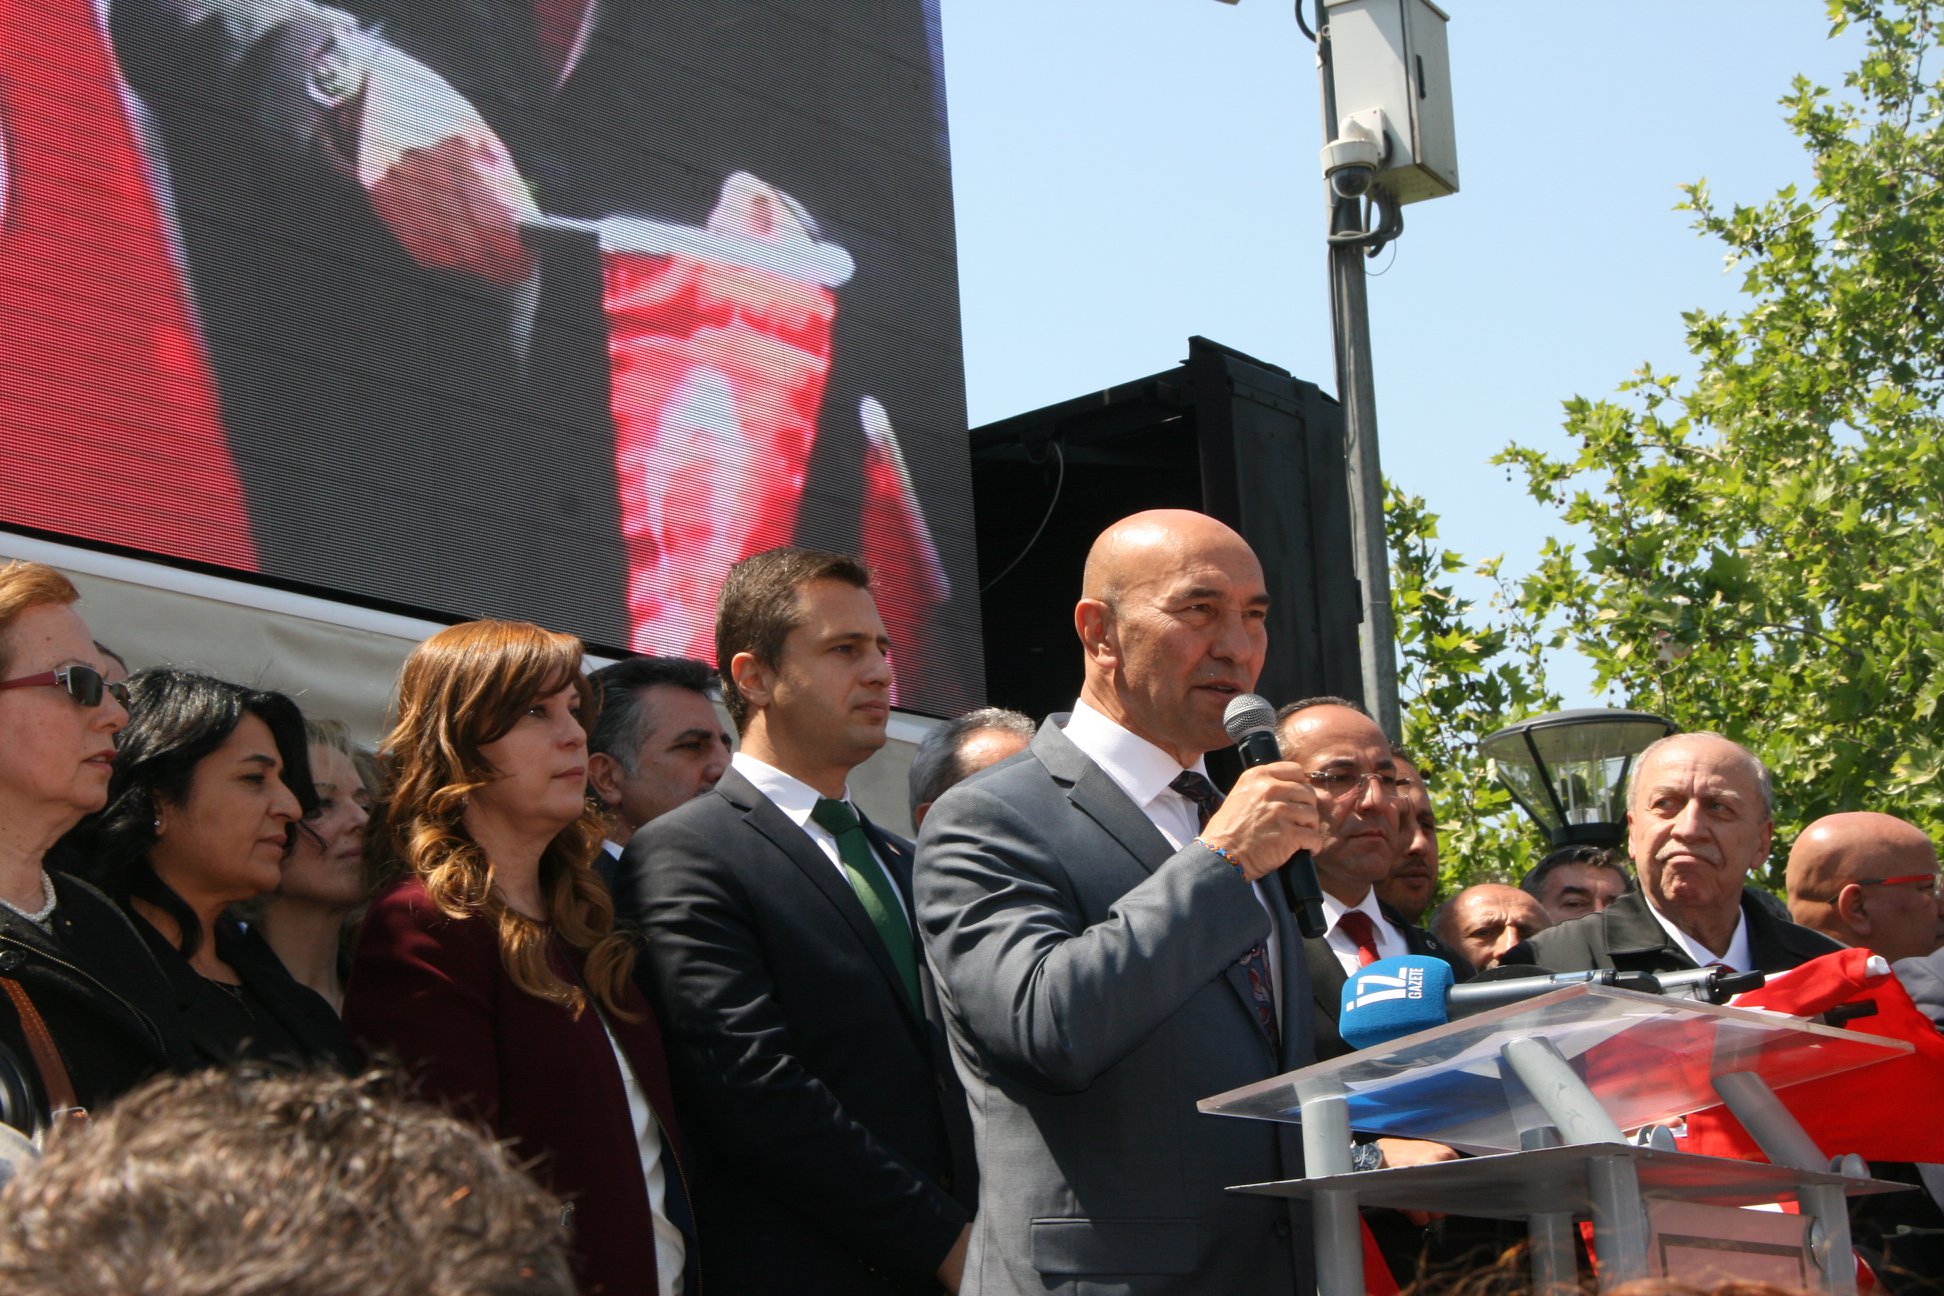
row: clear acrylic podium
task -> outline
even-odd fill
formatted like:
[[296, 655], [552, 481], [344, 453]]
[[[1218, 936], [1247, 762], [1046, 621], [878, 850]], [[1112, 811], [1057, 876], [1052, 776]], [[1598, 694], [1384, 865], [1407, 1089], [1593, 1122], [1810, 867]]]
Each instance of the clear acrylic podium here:
[[[1358, 1208], [1369, 1205], [1528, 1221], [1535, 1290], [1576, 1290], [1575, 1221], [1592, 1219], [1601, 1290], [1664, 1270], [1693, 1247], [1711, 1249], [1731, 1273], [1739, 1256], [1801, 1286], [1855, 1296], [1846, 1197], [1904, 1187], [1863, 1177], [1860, 1160], [1830, 1161], [1774, 1096], [1777, 1089], [1906, 1054], [1909, 1044], [1768, 1013], [1582, 984], [1464, 1019], [1200, 1101], [1204, 1113], [1302, 1124], [1307, 1176], [1303, 1179], [1236, 1187], [1233, 1191], [1312, 1201], [1320, 1296], [1363, 1296]], [[1773, 1162], [1768, 1165], [1677, 1152], [1664, 1127], [1686, 1115], [1725, 1103]], [[1476, 1155], [1433, 1165], [1352, 1172], [1349, 1159], [1351, 1131], [1432, 1140]], [[1797, 1202], [1796, 1216], [1737, 1209], [1774, 1202]]]

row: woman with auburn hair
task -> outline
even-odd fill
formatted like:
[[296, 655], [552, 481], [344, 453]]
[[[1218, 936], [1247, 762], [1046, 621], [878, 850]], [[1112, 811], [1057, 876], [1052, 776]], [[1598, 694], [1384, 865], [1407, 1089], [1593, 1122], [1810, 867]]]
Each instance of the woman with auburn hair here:
[[113, 1098], [156, 1071], [190, 1065], [190, 1052], [161, 969], [127, 916], [92, 885], [44, 865], [50, 850], [74, 825], [106, 804], [118, 736], [129, 720], [121, 688], [104, 681], [107, 664], [74, 606], [79, 594], [65, 575], [40, 563], [14, 562], [0, 567], [0, 992], [0, 1060], [29, 1080], [31, 1113], [9, 1113], [17, 1120], [47, 1124], [54, 1109], [90, 1108]]
[[355, 952], [344, 1014], [352, 1033], [370, 1050], [398, 1055], [437, 1100], [488, 1123], [566, 1199], [571, 1246], [583, 1292], [662, 1296], [694, 1290], [695, 1251], [659, 1025], [631, 979], [634, 947], [614, 926], [612, 903], [592, 864], [604, 832], [601, 814], [586, 800], [587, 732], [594, 712], [578, 639], [521, 622], [479, 621], [445, 629], [416, 648], [401, 671], [394, 727], [380, 748], [385, 788], [369, 833], [380, 864], [398, 877], [371, 902]]

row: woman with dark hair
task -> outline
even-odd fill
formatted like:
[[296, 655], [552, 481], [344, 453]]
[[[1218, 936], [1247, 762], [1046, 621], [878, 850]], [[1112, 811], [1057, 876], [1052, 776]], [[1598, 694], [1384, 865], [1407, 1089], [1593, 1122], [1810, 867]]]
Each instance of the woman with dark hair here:
[[74, 606], [79, 594], [66, 576], [43, 564], [18, 562], [0, 566], [0, 992], [0, 1052], [28, 1084], [31, 1119], [15, 1114], [24, 1123], [48, 1124], [55, 1109], [92, 1108], [126, 1091], [155, 1071], [188, 1065], [191, 1056], [160, 968], [127, 916], [89, 883], [44, 865], [52, 846], [107, 799], [118, 734], [129, 719], [118, 688], [104, 681], [107, 664]]
[[183, 1026], [201, 1063], [223, 1065], [244, 1059], [302, 1065], [326, 1063], [349, 1069], [353, 1061], [347, 1038], [327, 1002], [295, 981], [260, 937], [224, 914], [225, 907], [274, 890], [298, 821], [316, 809], [302, 715], [289, 697], [163, 667], [137, 673], [125, 683], [131, 720], [120, 736], [106, 809], [83, 828], [79, 849], [105, 890], [128, 909], [170, 981]]
[[570, 1203], [572, 1249], [583, 1291], [660, 1296], [694, 1289], [695, 1252], [659, 1026], [631, 980], [634, 947], [613, 925], [612, 903], [592, 864], [603, 834], [602, 814], [586, 800], [587, 732], [594, 711], [578, 639], [524, 623], [482, 620], [444, 630], [416, 648], [401, 672], [394, 727], [379, 750], [386, 790], [371, 831], [375, 853], [402, 877], [372, 902], [356, 945], [345, 1020], [362, 1045], [400, 1055], [434, 1097], [492, 1127]]

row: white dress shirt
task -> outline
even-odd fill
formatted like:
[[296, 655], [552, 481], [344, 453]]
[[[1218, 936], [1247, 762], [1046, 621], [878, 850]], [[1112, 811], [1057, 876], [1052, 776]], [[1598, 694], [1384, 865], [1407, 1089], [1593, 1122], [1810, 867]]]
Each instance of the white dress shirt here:
[[1653, 904], [1652, 900], [1643, 896], [1649, 910], [1669, 936], [1694, 962], [1697, 967], [1704, 968], [1720, 963], [1738, 972], [1754, 971], [1745, 915], [1741, 913], [1738, 904], [1736, 929], [1725, 954], [1717, 955], [1678, 927]]
[[1376, 951], [1380, 958], [1400, 957], [1409, 952], [1401, 932], [1383, 915], [1374, 889], [1368, 891], [1357, 906], [1347, 906], [1331, 894], [1325, 893], [1323, 897], [1324, 914], [1328, 926], [1324, 940], [1348, 976], [1360, 968], [1360, 953], [1356, 943], [1338, 924], [1343, 915], [1352, 909], [1365, 914], [1371, 919], [1374, 928]]
[[[1177, 850], [1196, 839], [1200, 830], [1199, 810], [1195, 803], [1170, 786], [1185, 770], [1172, 755], [1129, 731], [1082, 701], [1077, 700], [1062, 732], [1079, 750], [1096, 764]], [[1276, 940], [1266, 941], [1271, 985], [1280, 1021], [1282, 996], [1280, 954]], [[1272, 935], [1277, 921], [1259, 883], [1251, 884], [1256, 898], [1270, 916]], [[1206, 777], [1205, 761], [1199, 757], [1189, 769]], [[1220, 862], [1211, 856], [1211, 867]]]
[[[848, 888], [851, 884], [834, 835], [810, 817], [823, 794], [804, 782], [750, 755], [745, 751], [739, 750], [732, 754], [731, 766], [744, 776], [769, 800], [807, 834], [829, 860]], [[908, 907], [894, 877], [887, 868], [885, 873], [892, 883], [891, 890], [909, 920]], [[843, 799], [856, 812], [846, 787]]]
[[659, 1296], [683, 1296], [686, 1238], [668, 1217], [666, 1209], [667, 1190], [660, 1125], [628, 1059], [598, 1006], [597, 1012], [612, 1049], [623, 1082], [651, 1208]]

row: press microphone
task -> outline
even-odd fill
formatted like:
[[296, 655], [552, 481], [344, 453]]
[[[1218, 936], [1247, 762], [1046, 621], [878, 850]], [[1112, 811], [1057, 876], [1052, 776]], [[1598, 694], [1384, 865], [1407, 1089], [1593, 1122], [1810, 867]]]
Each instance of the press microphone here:
[[[1232, 699], [1225, 708], [1222, 725], [1236, 746], [1244, 769], [1282, 760], [1275, 734], [1275, 709], [1260, 695], [1241, 694]], [[1295, 917], [1302, 936], [1318, 940], [1327, 934], [1320, 883], [1309, 850], [1298, 851], [1277, 873], [1287, 907]]]
[[1559, 973], [1541, 967], [1516, 965], [1486, 969], [1460, 986], [1448, 962], [1417, 954], [1375, 961], [1352, 974], [1343, 987], [1338, 1022], [1339, 1035], [1355, 1049], [1366, 1048], [1477, 1013], [1520, 1003], [1568, 986], [1595, 985], [1718, 1004], [1760, 983], [1764, 973], [1739, 973], [1720, 967], [1661, 974], [1613, 969]]

